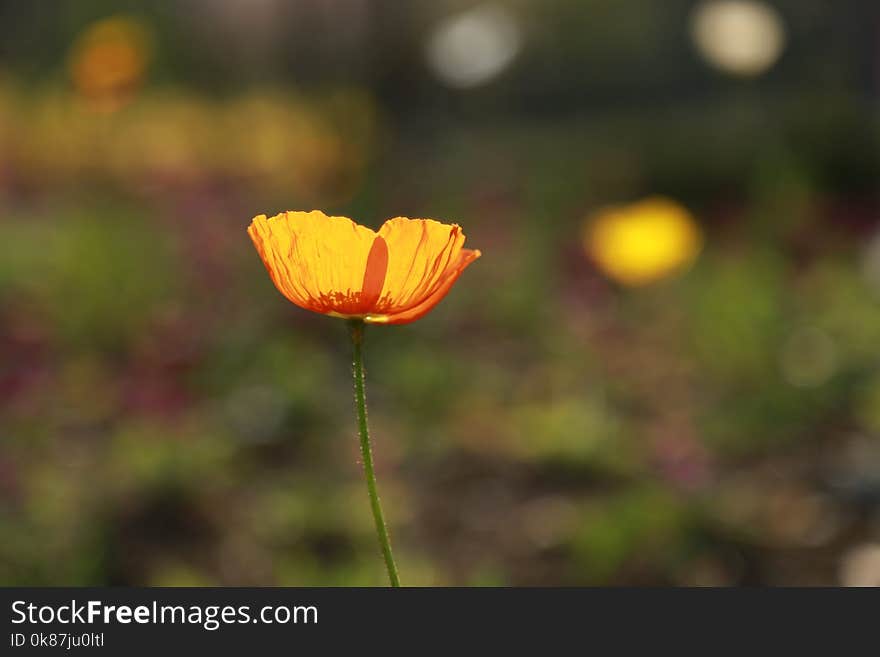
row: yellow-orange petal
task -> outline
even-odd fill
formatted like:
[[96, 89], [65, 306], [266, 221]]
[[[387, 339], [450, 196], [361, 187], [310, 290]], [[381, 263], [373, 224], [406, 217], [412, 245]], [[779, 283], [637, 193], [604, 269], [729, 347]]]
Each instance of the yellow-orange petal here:
[[358, 316], [364, 314], [375, 304], [376, 292], [384, 282], [383, 269], [388, 260], [381, 246], [374, 247], [377, 240], [375, 232], [344, 217], [329, 216], [320, 211], [304, 212], [288, 211], [267, 219], [265, 215], [256, 216], [247, 230], [271, 278], [280, 292], [292, 302], [306, 309], [321, 313], [348, 316]]
[[389, 315], [404, 311], [422, 303], [427, 297], [431, 296], [445, 279], [448, 271], [458, 259], [466, 237], [457, 224], [446, 224], [430, 219], [412, 219], [397, 217], [386, 221], [377, 232], [388, 245], [388, 266], [381, 297], [371, 314]]
[[359, 312], [365, 313], [373, 309], [380, 298], [386, 277], [389, 258], [388, 246], [383, 237], [376, 235], [368, 256], [362, 284], [361, 296], [359, 304]]
[[415, 305], [405, 309], [382, 315], [367, 315], [364, 319], [367, 323], [386, 324], [405, 324], [417, 320], [429, 312], [444, 298], [465, 268], [482, 255], [480, 250], [460, 249], [458, 257], [455, 263], [448, 267], [435, 289], [427, 296]]

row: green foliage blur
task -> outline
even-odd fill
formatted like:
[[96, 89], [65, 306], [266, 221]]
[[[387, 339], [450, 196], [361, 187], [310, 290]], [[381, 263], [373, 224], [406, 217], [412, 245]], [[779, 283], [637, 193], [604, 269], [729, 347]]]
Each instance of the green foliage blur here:
[[[275, 290], [244, 231], [253, 215], [316, 207], [377, 228], [388, 216], [432, 217], [463, 225], [468, 245], [484, 252], [432, 314], [409, 326], [367, 328], [365, 351], [370, 416], [379, 485], [405, 585], [880, 585], [880, 134], [876, 8], [870, 3], [772, 2], [786, 29], [785, 49], [771, 68], [749, 78], [714, 68], [692, 44], [688, 29], [697, 1], [606, 0], [489, 3], [476, 43], [500, 43], [497, 71], [465, 70], [471, 60], [443, 59], [441, 26], [477, 3], [427, 2], [59, 2], [57, 10], [6, 0], [0, 2], [0, 585], [383, 585], [385, 580], [358, 458], [346, 323], [295, 308]], [[690, 209], [705, 239], [692, 267], [639, 288], [618, 284], [593, 264], [582, 246], [585, 222], [601, 207], [660, 194]]]

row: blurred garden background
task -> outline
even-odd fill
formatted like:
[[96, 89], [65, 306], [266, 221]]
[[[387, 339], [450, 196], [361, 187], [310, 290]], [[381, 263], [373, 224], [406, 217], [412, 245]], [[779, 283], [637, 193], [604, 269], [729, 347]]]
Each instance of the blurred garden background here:
[[237, 0], [0, 2], [0, 585], [381, 585], [386, 581], [359, 466], [346, 323], [297, 309], [275, 291], [244, 229], [255, 214], [317, 208], [374, 226], [395, 215], [457, 221], [482, 255], [432, 314], [409, 326], [368, 328], [365, 348], [370, 415], [380, 487], [405, 585], [879, 585], [880, 571], [880, 4], [855, 0], [510, 0]]

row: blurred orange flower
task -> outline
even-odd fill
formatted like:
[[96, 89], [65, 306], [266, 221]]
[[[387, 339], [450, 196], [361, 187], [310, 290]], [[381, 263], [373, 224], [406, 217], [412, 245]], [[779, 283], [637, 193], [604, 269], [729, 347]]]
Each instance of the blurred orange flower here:
[[262, 214], [253, 219], [248, 232], [277, 289], [293, 303], [308, 310], [341, 318], [362, 318], [366, 323], [405, 324], [420, 318], [440, 302], [467, 266], [481, 255], [480, 251], [462, 248], [466, 238], [457, 224], [445, 224], [429, 219], [394, 218], [387, 220], [377, 232], [360, 225], [345, 217], [328, 216], [319, 211], [305, 212], [289, 211], [269, 218]]
[[99, 109], [115, 110], [129, 99], [141, 84], [150, 59], [150, 34], [145, 25], [132, 18], [117, 16], [94, 22], [78, 37], [71, 50], [69, 62], [70, 75], [77, 91]]

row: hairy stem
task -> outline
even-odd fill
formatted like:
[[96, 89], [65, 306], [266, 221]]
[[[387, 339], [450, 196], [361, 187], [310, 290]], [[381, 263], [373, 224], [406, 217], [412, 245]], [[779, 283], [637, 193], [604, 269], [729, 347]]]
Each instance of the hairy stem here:
[[372, 458], [372, 452], [367, 421], [365, 385], [362, 350], [364, 330], [363, 320], [350, 320], [350, 326], [353, 349], [353, 371], [355, 398], [362, 460], [372, 512], [379, 541], [392, 587], [399, 587], [400, 583], [396, 565], [393, 556], [388, 532], [378, 494]]

